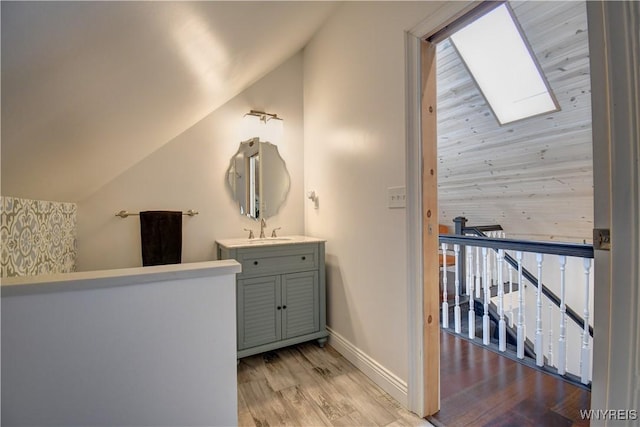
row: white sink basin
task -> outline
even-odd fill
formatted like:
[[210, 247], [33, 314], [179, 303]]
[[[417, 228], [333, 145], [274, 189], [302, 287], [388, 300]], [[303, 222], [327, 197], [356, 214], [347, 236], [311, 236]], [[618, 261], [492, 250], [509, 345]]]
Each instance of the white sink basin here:
[[261, 238], [247, 239], [247, 243], [250, 244], [264, 244], [289, 241], [293, 240], [291, 238], [283, 237], [270, 237], [268, 238]]
[[271, 245], [281, 245], [292, 244], [309, 243], [323, 241], [323, 239], [314, 238], [305, 236], [291, 235], [292, 236], [256, 238], [250, 239], [246, 238], [224, 239], [217, 240], [218, 244], [225, 247], [230, 248], [252, 247], [264, 245], [266, 246]]

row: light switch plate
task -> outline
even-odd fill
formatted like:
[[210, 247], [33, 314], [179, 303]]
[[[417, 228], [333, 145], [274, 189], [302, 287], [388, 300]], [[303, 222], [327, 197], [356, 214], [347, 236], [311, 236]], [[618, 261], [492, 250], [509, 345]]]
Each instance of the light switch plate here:
[[402, 186], [403, 187], [388, 187], [388, 206], [390, 209], [397, 208], [406, 208], [406, 187]]

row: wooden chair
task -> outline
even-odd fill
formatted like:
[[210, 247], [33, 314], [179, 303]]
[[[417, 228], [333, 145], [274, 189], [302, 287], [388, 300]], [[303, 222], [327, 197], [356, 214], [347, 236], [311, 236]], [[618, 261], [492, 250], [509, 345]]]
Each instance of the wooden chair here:
[[[444, 268], [451, 267], [455, 265], [455, 258], [453, 252], [453, 248], [451, 247], [446, 254], [439, 253], [439, 264], [440, 268]], [[439, 223], [439, 234], [449, 234], [449, 230], [448, 226]]]

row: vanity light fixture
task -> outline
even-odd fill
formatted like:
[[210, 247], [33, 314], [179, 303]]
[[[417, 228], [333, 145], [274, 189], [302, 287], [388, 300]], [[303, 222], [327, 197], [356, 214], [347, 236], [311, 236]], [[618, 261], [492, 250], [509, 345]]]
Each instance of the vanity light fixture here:
[[279, 120], [283, 120], [279, 118], [278, 119], [277, 114], [268, 113], [256, 110], [250, 110], [250, 112], [244, 115], [246, 116], [244, 117], [249, 116], [258, 117], [259, 120], [266, 124], [269, 121], [274, 119]]
[[256, 110], [250, 110], [250, 112], [244, 115], [242, 129], [243, 136], [242, 141], [257, 137], [264, 142], [269, 142], [276, 144], [281, 140], [283, 132], [283, 120], [274, 114]]

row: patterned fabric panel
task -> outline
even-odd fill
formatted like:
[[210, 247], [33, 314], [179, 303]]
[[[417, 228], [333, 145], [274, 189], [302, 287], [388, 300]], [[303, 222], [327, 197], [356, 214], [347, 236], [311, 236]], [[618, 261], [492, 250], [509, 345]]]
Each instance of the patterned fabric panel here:
[[71, 272], [75, 270], [76, 251], [76, 227], [77, 205], [73, 203], [67, 203], [22, 199], [10, 197], [0, 197], [0, 212], [1, 216], [0, 229], [1, 262], [0, 277], [6, 277]]

